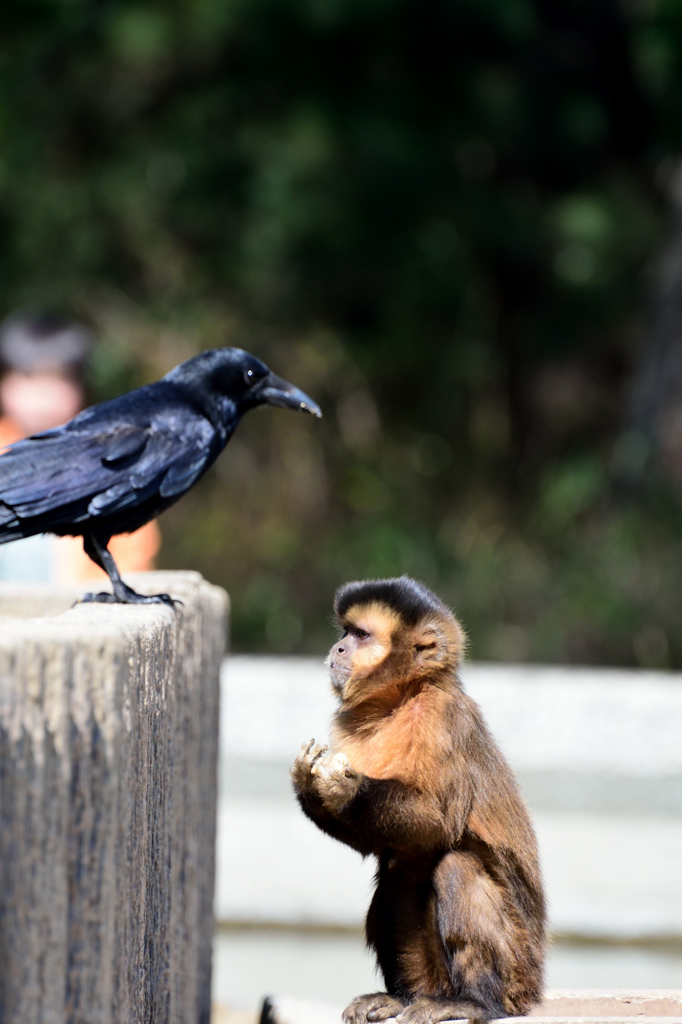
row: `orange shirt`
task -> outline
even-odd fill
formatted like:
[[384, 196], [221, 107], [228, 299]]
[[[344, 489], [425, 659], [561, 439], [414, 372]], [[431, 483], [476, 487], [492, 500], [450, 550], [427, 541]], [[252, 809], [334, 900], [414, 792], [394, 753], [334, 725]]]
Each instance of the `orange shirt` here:
[[[147, 571], [152, 569], [161, 544], [161, 535], [157, 522], [153, 520], [131, 534], [124, 534], [112, 537], [109, 548], [121, 573], [129, 572]], [[84, 553], [81, 537], [63, 537], [55, 539], [54, 555], [52, 559], [52, 582], [71, 583], [96, 578], [106, 578], [106, 574]], [[22, 431], [14, 421], [5, 416], [0, 418], [0, 450], [22, 438]]]

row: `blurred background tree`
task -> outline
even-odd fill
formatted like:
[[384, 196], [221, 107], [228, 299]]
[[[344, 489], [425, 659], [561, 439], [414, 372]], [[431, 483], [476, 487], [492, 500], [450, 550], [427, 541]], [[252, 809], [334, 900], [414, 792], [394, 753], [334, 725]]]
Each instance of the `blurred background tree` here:
[[236, 649], [323, 650], [332, 588], [351, 577], [409, 572], [439, 589], [469, 627], [473, 657], [682, 666], [678, 604], [682, 574], [682, 239], [682, 7], [673, 0], [7, 0], [0, 15], [0, 307], [38, 307], [85, 318], [100, 336], [91, 365], [92, 398], [100, 399], [157, 376], [202, 348], [231, 343], [251, 349], [322, 402], [323, 424], [267, 411], [247, 421], [208, 478], [162, 519], [164, 566], [196, 568], [231, 591]]

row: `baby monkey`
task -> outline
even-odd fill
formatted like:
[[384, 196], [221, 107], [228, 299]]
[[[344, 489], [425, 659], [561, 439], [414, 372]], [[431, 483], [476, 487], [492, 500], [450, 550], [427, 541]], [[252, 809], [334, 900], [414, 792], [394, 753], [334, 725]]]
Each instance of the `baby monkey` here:
[[545, 904], [534, 831], [513, 774], [486, 727], [479, 707], [463, 691], [457, 674], [466, 638], [456, 618], [435, 595], [415, 580], [403, 578], [348, 583], [336, 593], [335, 609], [343, 634], [328, 656], [332, 687], [341, 703], [332, 723], [331, 747], [305, 743], [291, 770], [294, 786], [303, 812], [324, 831], [363, 854], [378, 857], [376, 887], [366, 919], [366, 940], [376, 955], [388, 991], [359, 996], [344, 1010], [344, 1024], [362, 1024], [396, 1018], [399, 1024], [429, 1024], [457, 1018], [487, 1019], [525, 1014], [541, 999], [546, 938]]

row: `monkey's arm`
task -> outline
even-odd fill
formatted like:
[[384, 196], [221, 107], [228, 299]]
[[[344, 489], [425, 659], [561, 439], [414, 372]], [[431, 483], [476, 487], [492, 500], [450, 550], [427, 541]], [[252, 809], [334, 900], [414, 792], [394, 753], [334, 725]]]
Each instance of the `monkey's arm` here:
[[[341, 752], [317, 757], [311, 769], [311, 787], [325, 812], [335, 824], [348, 830], [349, 839], [344, 840], [364, 854], [377, 853], [388, 847], [397, 850], [429, 850], [447, 848], [451, 843], [457, 827], [454, 821], [451, 808], [446, 812], [436, 793], [426, 793], [396, 780], [371, 778], [355, 771]], [[326, 827], [313, 819], [332, 835], [331, 827]]]
[[361, 852], [365, 852], [350, 826], [332, 815], [326, 808], [320, 797], [314, 792], [297, 792], [297, 797], [304, 814], [322, 830], [332, 837]]
[[352, 828], [357, 838], [356, 847], [364, 853], [378, 853], [387, 847], [398, 851], [430, 850], [447, 847], [451, 841], [446, 821], [438, 801], [430, 794], [420, 792], [394, 780], [374, 779], [360, 774], [355, 794], [335, 812], [338, 820]]

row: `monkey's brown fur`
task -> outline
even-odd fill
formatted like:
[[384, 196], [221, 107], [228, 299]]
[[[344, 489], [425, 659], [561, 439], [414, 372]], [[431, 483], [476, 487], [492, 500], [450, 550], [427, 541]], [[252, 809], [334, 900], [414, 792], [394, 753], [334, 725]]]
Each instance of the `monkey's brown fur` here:
[[545, 906], [535, 838], [529, 816], [511, 771], [487, 729], [478, 706], [463, 692], [457, 674], [465, 641], [461, 627], [450, 611], [426, 588], [406, 577], [346, 585], [336, 595], [336, 610], [345, 635], [330, 653], [331, 670], [353, 647], [352, 662], [335, 685], [342, 702], [332, 727], [332, 749], [306, 744], [291, 770], [301, 808], [320, 828], [364, 854], [378, 857], [377, 885], [366, 920], [367, 943], [375, 950], [388, 992], [358, 997], [343, 1013], [347, 1024], [397, 1017], [400, 1024], [427, 1024], [458, 1017], [490, 1018], [525, 1014], [541, 997], [545, 945]]

